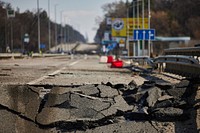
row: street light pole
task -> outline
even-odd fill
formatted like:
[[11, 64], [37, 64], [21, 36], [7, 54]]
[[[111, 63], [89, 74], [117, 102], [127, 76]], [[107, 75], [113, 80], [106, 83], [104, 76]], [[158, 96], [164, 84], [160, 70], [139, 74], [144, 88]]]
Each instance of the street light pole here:
[[40, 54], [40, 15], [39, 4], [39, 0], [37, 0], [37, 4], [38, 18], [38, 51]]
[[55, 47], [57, 47], [57, 12], [56, 8], [58, 4], [57, 4], [54, 6], [55, 10]]
[[11, 51], [13, 54], [13, 18], [11, 18]]
[[[4, 34], [5, 38], [5, 47], [6, 49], [8, 44], [7, 39], [7, 17], [5, 17], [5, 36]], [[6, 52], [7, 52], [7, 51], [6, 50]]]
[[[142, 27], [144, 30], [144, 0], [142, 0]], [[144, 57], [145, 53], [144, 54], [145, 47], [145, 42], [143, 38], [142, 43], [142, 54]]]
[[[151, 17], [150, 4], [150, 0], [148, 0], [148, 28], [150, 29], [151, 28], [150, 23], [151, 25], [150, 21]], [[151, 45], [150, 38], [148, 42], [149, 55], [150, 57], [153, 49]]]
[[126, 21], [127, 29], [127, 46], [126, 46], [128, 53], [128, 57], [130, 52], [129, 47], [129, 4], [128, 6], [129, 2], [128, 0], [126, 1], [127, 5], [127, 17]]
[[[137, 28], [140, 29], [140, 19], [139, 16], [140, 18], [139, 13], [139, 2], [141, 2], [137, 0]], [[138, 39], [137, 43], [138, 47], [138, 57], [140, 54], [140, 41]]]
[[63, 30], [64, 30], [62, 25], [63, 23], [63, 11], [64, 13], [63, 9], [60, 13], [60, 17], [61, 21], [60, 19], [61, 23], [61, 31], [60, 29], [61, 34], [60, 32], [61, 38], [61, 42], [62, 54], [64, 51], [63, 52], [64, 49], [64, 43], [63, 45], [64, 41], [63, 34]]
[[48, 25], [49, 39], [49, 50], [50, 52], [51, 44], [51, 28], [50, 15], [50, 0], [48, 0], [48, 8], [49, 20]]
[[[133, 4], [133, 31], [135, 28], [135, 0], [132, 0]], [[134, 49], [133, 53], [135, 57], [136, 55], [136, 44], [133, 39], [133, 51]]]

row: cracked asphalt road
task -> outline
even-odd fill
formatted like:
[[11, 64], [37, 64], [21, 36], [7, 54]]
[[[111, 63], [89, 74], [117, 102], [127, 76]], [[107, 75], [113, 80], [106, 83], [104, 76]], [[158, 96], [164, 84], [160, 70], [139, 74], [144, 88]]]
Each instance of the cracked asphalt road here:
[[72, 60], [70, 56], [63, 56], [59, 57], [55, 57], [35, 58], [16, 59], [4, 60], [0, 60], [0, 84], [40, 84], [61, 85], [72, 85], [91, 84], [95, 84], [103, 82], [105, 83], [109, 82], [116, 83], [129, 83], [132, 79], [129, 71], [127, 70], [115, 69], [111, 69], [108, 64], [100, 64], [98, 61], [98, 56], [88, 56], [87, 59], [83, 56], [75, 56]]
[[[110, 68], [110, 64], [99, 64], [99, 56], [93, 56], [77, 55], [72, 58], [66, 55], [54, 57], [36, 58], [13, 59], [5, 60], [0, 60], [0, 85], [22, 85], [27, 84], [35, 86], [56, 86], [63, 87], [70, 86], [68, 87], [76, 86], [87, 85], [92, 85], [92, 88], [97, 87], [97, 89], [93, 90], [89, 90], [90, 86], [87, 86], [87, 89], [82, 88], [82, 94], [74, 93], [72, 96], [76, 96], [73, 101], [76, 101], [76, 99], [82, 99], [95, 98], [91, 96], [99, 96], [103, 98], [109, 97], [116, 93], [106, 93], [111, 91], [105, 91], [104, 87], [100, 85], [101, 84], [105, 84], [109, 82], [114, 85], [119, 84], [128, 84], [134, 80], [137, 85], [142, 85], [144, 81], [148, 80], [147, 75], [146, 79], [138, 75], [135, 75], [127, 69], [116, 69]], [[30, 123], [25, 123], [28, 124], [33, 125], [32, 121], [34, 121], [35, 114], [31, 115], [27, 112], [26, 113], [26, 108], [19, 108], [14, 106], [15, 101], [11, 98], [16, 96], [14, 91], [11, 96], [9, 95], [4, 98], [2, 97], [4, 99], [8, 97], [11, 100], [8, 104], [5, 99], [5, 105], [1, 104], [0, 108], [1, 108], [1, 118], [4, 118], [7, 114], [10, 121], [14, 121], [20, 117], [26, 117], [32, 120]], [[146, 130], [153, 130], [150, 132], [155, 132], [155, 128], [158, 131], [162, 131], [167, 133], [172, 132], [177, 132], [186, 130], [183, 128], [186, 125], [190, 126], [191, 121], [183, 122], [171, 122], [165, 123], [153, 121], [151, 123], [145, 122], [137, 123], [140, 127], [140, 129], [143, 129], [144, 124], [148, 126]], [[119, 123], [112, 125], [99, 127], [93, 130], [88, 130], [88, 132], [96, 132], [102, 130], [105, 132], [119, 131], [120, 132], [124, 131], [129, 132], [131, 129], [131, 127], [136, 127], [134, 122], [125, 122], [122, 118], [123, 124]], [[42, 118], [46, 111], [53, 114], [58, 111], [65, 114], [67, 113], [68, 115], [72, 112], [63, 111], [62, 107], [60, 108], [51, 108], [47, 107], [43, 110], [37, 120], [42, 123], [51, 123], [51, 121], [46, 121]], [[160, 79], [164, 79], [169, 82], [177, 83], [181, 80], [171, 78], [156, 74], [154, 76]], [[123, 97], [117, 97], [113, 100], [118, 102], [113, 107], [115, 111], [120, 106], [125, 105], [123, 100], [121, 98]], [[62, 98], [61, 94], [65, 93], [68, 91], [61, 88], [56, 90], [59, 95], [58, 99], [58, 103], [62, 102]], [[15, 114], [13, 117], [13, 112], [9, 110], [5, 111], [5, 107], [1, 107], [1, 106], [6, 106], [10, 109], [14, 111], [22, 113], [21, 115]], [[16, 97], [23, 101], [23, 97], [30, 93], [28, 92], [24, 93], [21, 95], [20, 91], [15, 91], [22, 97]], [[111, 109], [101, 113], [104, 114], [105, 112], [108, 116], [112, 116], [113, 110], [111, 107]], [[199, 123], [199, 109], [196, 115], [198, 117], [194, 118], [192, 122], [196, 119], [197, 126]], [[41, 90], [44, 89], [44, 95], [50, 92], [50, 90], [40, 87], [37, 89]], [[83, 108], [82, 116], [86, 116], [87, 109]], [[75, 107], [80, 106], [73, 103], [69, 103]], [[57, 121], [63, 120], [63, 118], [59, 116]], [[89, 114], [96, 114], [93, 109]], [[196, 99], [199, 99], [199, 91], [198, 91]], [[23, 123], [24, 119], [20, 119], [20, 123]], [[23, 102], [18, 102], [19, 105], [23, 104]], [[7, 94], [8, 92], [1, 90]], [[78, 111], [77, 115], [81, 114]], [[96, 117], [101, 119], [101, 116]], [[120, 126], [122, 128], [116, 128]], [[108, 130], [109, 127], [112, 130]], [[90, 102], [93, 103], [92, 99]], [[99, 85], [101, 86], [96, 86], [94, 85]], [[124, 107], [119, 109], [124, 109]], [[6, 128], [8, 127], [4, 124]], [[85, 93], [86, 95], [82, 95]]]

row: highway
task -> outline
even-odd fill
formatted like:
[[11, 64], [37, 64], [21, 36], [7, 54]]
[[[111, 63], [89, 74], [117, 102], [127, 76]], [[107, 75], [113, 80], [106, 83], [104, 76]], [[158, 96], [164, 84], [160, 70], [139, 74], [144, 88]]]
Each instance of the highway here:
[[99, 63], [99, 59], [98, 55], [92, 56], [79, 55], [72, 57], [69, 55], [61, 55], [54, 57], [32, 58], [18, 59], [0, 60], [0, 67], [1, 71], [0, 76], [0, 82], [3, 84], [41, 84], [64, 85], [69, 85], [73, 84], [76, 85], [89, 84], [93, 83], [94, 84], [98, 84], [102, 82], [107, 83], [105, 82], [122, 83], [128, 83], [131, 81], [130, 74], [127, 69], [126, 71], [120, 69], [112, 70], [108, 65]]
[[[153, 133], [158, 133], [162, 132], [167, 133], [182, 132], [189, 131], [194, 132], [200, 127], [199, 122], [199, 103], [200, 89], [198, 80], [191, 79], [168, 73], [159, 73], [158, 71], [148, 72], [144, 69], [140, 70], [124, 61], [124, 68], [111, 68], [111, 63], [100, 63], [100, 56], [96, 55], [78, 54], [89, 49], [97, 50], [98, 48], [91, 45], [84, 44], [77, 47], [79, 51], [77, 54], [69, 55], [67, 53], [53, 54], [46, 54], [40, 55], [36, 54], [32, 57], [18, 55], [10, 56], [6, 58], [1, 58], [0, 63], [0, 91], [1, 95], [0, 100], [0, 114], [1, 120], [0, 131], [15, 132], [29, 132], [27, 131], [38, 132], [91, 132], [131, 132], [143, 131]], [[3, 122], [4, 118], [8, 121]], [[8, 127], [9, 123], [13, 126]]]

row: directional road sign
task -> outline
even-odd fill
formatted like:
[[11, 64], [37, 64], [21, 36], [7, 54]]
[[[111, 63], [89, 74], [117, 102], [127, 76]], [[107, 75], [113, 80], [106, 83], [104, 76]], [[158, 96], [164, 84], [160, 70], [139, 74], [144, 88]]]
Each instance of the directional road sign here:
[[134, 30], [133, 34], [135, 34], [133, 36], [134, 40], [155, 40], [155, 29], [138, 29]]

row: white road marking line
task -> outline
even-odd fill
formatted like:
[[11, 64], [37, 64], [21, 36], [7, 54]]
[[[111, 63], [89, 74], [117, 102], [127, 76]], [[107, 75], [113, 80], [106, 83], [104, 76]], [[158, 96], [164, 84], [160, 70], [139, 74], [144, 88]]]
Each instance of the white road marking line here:
[[[32, 85], [37, 83], [51, 76], [55, 75], [59, 73], [63, 70], [67, 68], [65, 67], [64, 67], [60, 69], [55, 71], [56, 72], [54, 72], [50, 74], [47, 75], [49, 76], [44, 76], [39, 78], [39, 79], [34, 80], [26, 84], [31, 85]], [[67, 66], [72, 66], [78, 63], [79, 62], [81, 61], [79, 60], [74, 62], [73, 62]]]
[[68, 65], [71, 66], [72, 66], [78, 63], [79, 62], [81, 61], [79, 60], [74, 62], [70, 64]]
[[40, 78], [35, 80], [28, 83], [26, 84], [31, 85], [32, 85], [41, 81], [49, 77], [50, 76], [44, 76]]
[[62, 69], [63, 71], [63, 68], [59, 70], [57, 70], [54, 72], [50, 74], [48, 74], [48, 76], [52, 76], [57, 74], [61, 72]]

